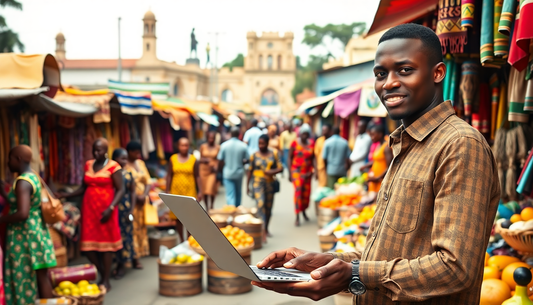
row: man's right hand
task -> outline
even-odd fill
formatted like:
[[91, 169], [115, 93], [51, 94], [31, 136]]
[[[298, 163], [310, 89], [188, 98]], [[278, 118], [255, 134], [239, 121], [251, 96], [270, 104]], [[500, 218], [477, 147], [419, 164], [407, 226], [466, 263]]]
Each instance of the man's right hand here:
[[287, 249], [273, 252], [256, 265], [259, 268], [277, 268], [282, 267], [296, 269], [307, 272], [311, 272], [321, 267], [326, 265], [334, 259], [334, 256], [330, 253], [319, 253], [311, 252], [292, 247]]

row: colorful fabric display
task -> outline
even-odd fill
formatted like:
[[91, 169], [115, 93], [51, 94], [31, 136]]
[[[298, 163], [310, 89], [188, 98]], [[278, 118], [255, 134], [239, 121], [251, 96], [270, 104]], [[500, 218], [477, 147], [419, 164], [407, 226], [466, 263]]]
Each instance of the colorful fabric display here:
[[475, 4], [475, 0], [462, 0], [461, 3], [461, 26], [467, 28], [469, 27], [472, 28], [474, 27], [474, 20]]
[[468, 41], [467, 28], [462, 27], [461, 1], [439, 1], [437, 26], [436, 29], [436, 33], [440, 38], [443, 54], [448, 54], [465, 53], [465, 47]]
[[517, 4], [517, 0], [504, 0], [499, 24], [498, 29], [499, 32], [507, 36], [511, 36], [511, 30], [515, 17]]
[[526, 69], [529, 60], [530, 48], [530, 43], [533, 38], [533, 27], [531, 21], [533, 18], [533, 2], [529, 0], [520, 0], [520, 4], [516, 18], [513, 36], [512, 34], [511, 44], [508, 62], [519, 71]]
[[[482, 15], [481, 21], [480, 52], [480, 59], [482, 66], [487, 67], [492, 67], [499, 68], [506, 62], [502, 59], [494, 56], [495, 32], [495, 22], [496, 18], [495, 13], [495, 0], [483, 0]], [[497, 41], [501, 44], [503, 42]], [[499, 36], [498, 39], [502, 39]], [[500, 45], [500, 49], [502, 48]], [[499, 23], [499, 17], [498, 20]]]
[[511, 122], [518, 122], [527, 123], [529, 119], [529, 114], [524, 110], [527, 85], [525, 78], [527, 72], [525, 69], [521, 71], [513, 67], [511, 67], [509, 78], [509, 88], [508, 95], [509, 109], [508, 120]]
[[462, 98], [464, 105], [464, 116], [470, 116], [472, 112], [472, 105], [479, 85], [479, 78], [478, 73], [479, 65], [474, 61], [465, 61], [462, 65], [462, 70], [461, 83], [460, 87]]
[[493, 29], [494, 33], [494, 56], [500, 58], [504, 59], [508, 57], [509, 49], [509, 36], [506, 35], [499, 32], [499, 24], [501, 19], [503, 0], [494, 0], [494, 25]]
[[500, 85], [497, 73], [494, 73], [491, 77], [489, 81], [490, 86], [491, 90], [491, 110], [490, 133], [490, 140], [494, 140], [496, 128], [497, 126], [498, 104], [500, 91]]

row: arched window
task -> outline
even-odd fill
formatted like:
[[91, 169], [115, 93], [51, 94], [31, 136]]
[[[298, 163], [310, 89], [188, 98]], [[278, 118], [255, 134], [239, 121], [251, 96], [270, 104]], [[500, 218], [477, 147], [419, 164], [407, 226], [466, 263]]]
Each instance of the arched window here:
[[174, 96], [178, 96], [179, 91], [179, 87], [177, 83], [175, 85], [174, 83], [173, 92]]
[[154, 34], [155, 32], [155, 24], [152, 24], [151, 27], [151, 33]]
[[146, 51], [149, 51], [150, 49], [150, 44], [148, 43], [146, 43]]
[[277, 62], [278, 66], [277, 69], [280, 70], [282, 69], [282, 56], [280, 55], [278, 55]]
[[232, 102], [233, 100], [233, 94], [231, 90], [230, 89], [226, 89], [222, 92], [221, 96], [221, 100], [225, 102]]
[[278, 106], [279, 104], [279, 97], [277, 93], [277, 92], [272, 89], [266, 89], [261, 96], [260, 106]]
[[267, 65], [269, 70], [272, 70], [273, 63], [273, 59], [271, 55], [269, 55], [267, 59]]
[[258, 68], [260, 71], [262, 68], [262, 63], [263, 59], [262, 55], [259, 55]]
[[147, 34], [148, 34], [149, 30], [149, 28], [148, 24], [145, 24], [144, 27], [144, 33]]

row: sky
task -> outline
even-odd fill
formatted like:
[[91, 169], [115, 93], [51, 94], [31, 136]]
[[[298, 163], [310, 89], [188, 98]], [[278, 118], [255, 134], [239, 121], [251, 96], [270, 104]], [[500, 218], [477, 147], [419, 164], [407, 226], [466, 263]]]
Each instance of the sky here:
[[[292, 31], [294, 35], [293, 52], [302, 59], [302, 63], [306, 63], [309, 54], [325, 54], [325, 50], [319, 47], [312, 50], [301, 43], [304, 36], [303, 26], [313, 23], [320, 25], [359, 22], [366, 22], [369, 28], [378, 5], [379, 0], [128, 0], [45, 0], [19, 0], [23, 6], [22, 11], [4, 7], [0, 13], [4, 16], [9, 27], [18, 34], [25, 47], [25, 53], [55, 53], [55, 35], [61, 31], [66, 37], [66, 59], [98, 59], [118, 57], [118, 18], [121, 17], [121, 58], [140, 58], [142, 51], [142, 19], [146, 11], [150, 10], [156, 15], [157, 55], [159, 59], [180, 64], [184, 64], [189, 55], [191, 29], [196, 28], [196, 38], [199, 42], [198, 49], [198, 56], [203, 66], [206, 58], [206, 44], [210, 43], [212, 61], [215, 57], [215, 32], [219, 32], [218, 37], [218, 66], [235, 58], [238, 53], [246, 54], [246, 32], [251, 31], [261, 32], [266, 31], [281, 32]], [[343, 51], [339, 42], [329, 46], [335, 56], [341, 56]]]

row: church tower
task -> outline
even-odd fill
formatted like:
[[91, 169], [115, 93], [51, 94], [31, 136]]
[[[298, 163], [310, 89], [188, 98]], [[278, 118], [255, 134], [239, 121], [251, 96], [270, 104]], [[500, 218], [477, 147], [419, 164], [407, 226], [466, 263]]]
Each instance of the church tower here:
[[155, 33], [156, 29], [156, 19], [154, 14], [150, 10], [144, 15], [143, 22], [143, 54], [142, 59], [157, 59], [156, 52], [156, 37]]
[[56, 59], [60, 61], [66, 59], [65, 41], [65, 37], [64, 36], [61, 32], [56, 35], [56, 46], [55, 55]]

